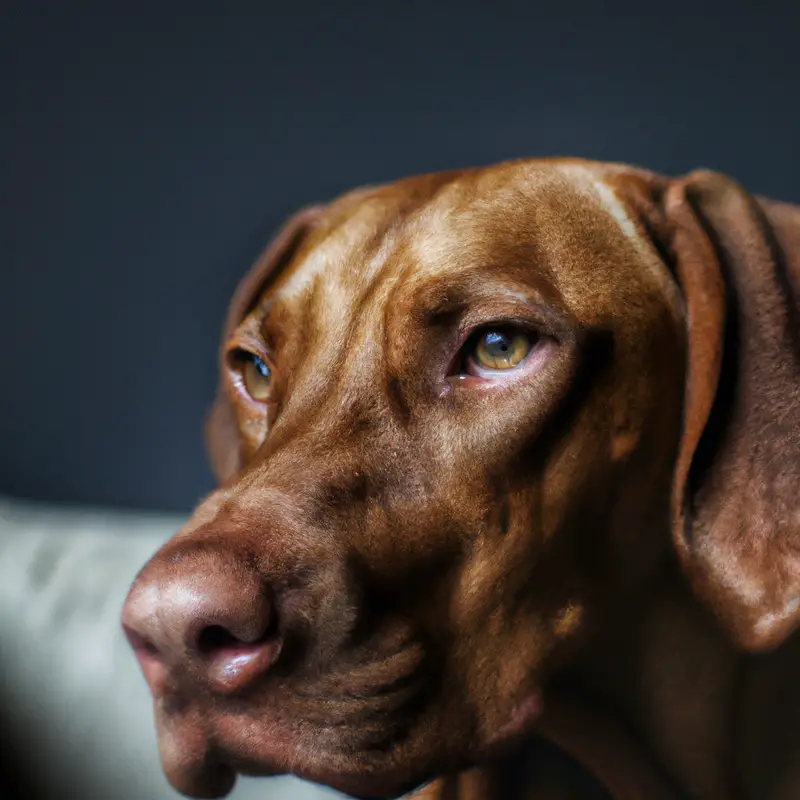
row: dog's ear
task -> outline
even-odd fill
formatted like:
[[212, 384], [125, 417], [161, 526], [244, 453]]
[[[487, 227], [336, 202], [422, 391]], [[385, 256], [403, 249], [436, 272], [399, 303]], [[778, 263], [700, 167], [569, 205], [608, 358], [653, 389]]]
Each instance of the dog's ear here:
[[711, 608], [738, 645], [750, 651], [762, 651], [779, 645], [800, 623], [800, 312], [798, 292], [800, 253], [786, 245], [800, 242], [800, 211], [783, 228], [780, 236], [766, 201], [759, 201], [726, 176], [703, 171], [671, 183], [664, 194], [664, 208], [671, 235], [673, 266], [685, 300], [688, 332], [688, 356], [683, 434], [678, 457], [673, 497], [674, 538], [679, 558], [696, 592]]
[[[220, 356], [224, 359], [226, 343], [238, 326], [253, 309], [270, 282], [293, 257], [320, 216], [323, 207], [316, 206], [306, 208], [298, 212], [287, 221], [238, 285], [230, 301], [223, 328]], [[241, 469], [240, 442], [234, 413], [224, 387], [220, 386], [206, 421], [205, 430], [207, 450], [213, 471], [218, 481], [224, 484]]]

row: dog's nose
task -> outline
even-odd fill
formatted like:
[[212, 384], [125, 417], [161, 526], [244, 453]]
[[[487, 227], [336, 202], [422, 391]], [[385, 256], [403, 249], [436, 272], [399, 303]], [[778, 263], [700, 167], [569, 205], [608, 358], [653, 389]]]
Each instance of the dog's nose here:
[[282, 648], [274, 595], [268, 583], [246, 565], [212, 552], [196, 557], [156, 558], [147, 565], [134, 583], [123, 608], [122, 619], [123, 628], [154, 695], [161, 696], [167, 676], [178, 674], [202, 681], [214, 691], [224, 693], [235, 691], [253, 682], [276, 662]]

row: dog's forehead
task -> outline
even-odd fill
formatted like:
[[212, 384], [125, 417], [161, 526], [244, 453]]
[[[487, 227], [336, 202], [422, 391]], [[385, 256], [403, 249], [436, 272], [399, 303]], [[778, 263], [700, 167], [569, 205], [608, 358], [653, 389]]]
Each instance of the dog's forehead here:
[[[501, 279], [505, 268], [522, 265], [528, 276], [554, 285], [574, 311], [592, 313], [611, 303], [618, 280], [642, 282], [664, 294], [673, 291], [672, 284], [651, 243], [640, 229], [613, 185], [589, 163], [567, 160], [518, 162], [469, 172], [412, 179], [347, 196], [331, 205], [327, 218], [299, 259], [278, 280], [271, 295], [272, 302], [291, 308], [314, 306], [324, 328], [342, 319], [368, 295], [377, 305], [392, 298], [392, 288], [401, 282], [434, 285], [442, 279], [451, 280], [468, 271], [485, 268]], [[587, 280], [593, 280], [593, 292], [586, 293]]]

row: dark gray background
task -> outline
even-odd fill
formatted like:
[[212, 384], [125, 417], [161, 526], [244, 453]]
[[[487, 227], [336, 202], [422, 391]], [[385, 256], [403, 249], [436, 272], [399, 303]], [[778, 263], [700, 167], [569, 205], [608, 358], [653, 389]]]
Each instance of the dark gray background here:
[[3, 2], [0, 13], [0, 144], [2, 175], [0, 221], [0, 491], [33, 498], [187, 510], [211, 485], [200, 434], [203, 415], [213, 392], [217, 335], [228, 295], [270, 233], [292, 209], [357, 185], [419, 172], [529, 155], [566, 154], [627, 161], [675, 174], [702, 165], [732, 173], [753, 190], [800, 202], [800, 35], [792, 2], [666, 3], [344, 3], [316, 0], [278, 6], [266, 3]]

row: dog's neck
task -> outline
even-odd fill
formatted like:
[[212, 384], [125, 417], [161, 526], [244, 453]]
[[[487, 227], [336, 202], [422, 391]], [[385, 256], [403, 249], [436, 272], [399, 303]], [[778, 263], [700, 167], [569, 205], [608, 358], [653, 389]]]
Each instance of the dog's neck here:
[[677, 566], [670, 561], [647, 597], [632, 605], [624, 623], [584, 653], [580, 665], [564, 678], [565, 687], [586, 699], [588, 706], [620, 724], [638, 742], [648, 742], [650, 750], [640, 755], [676, 787], [677, 795], [717, 800], [735, 797], [795, 798], [800, 754], [800, 691], [789, 687], [785, 677], [800, 670], [800, 635], [796, 634], [774, 652], [750, 655], [737, 648], [707, 610], [693, 595]]
[[[557, 776], [560, 789], [550, 788], [536, 774], [547, 758], [531, 757], [531, 751], [519, 754], [513, 769], [524, 777], [513, 784], [495, 780], [498, 791], [480, 796], [502, 800], [559, 800], [572, 797], [663, 800], [687, 797], [726, 800], [732, 797], [794, 798], [800, 757], [800, 741], [794, 732], [800, 729], [800, 691], [787, 693], [785, 676], [800, 668], [800, 634], [772, 654], [750, 656], [737, 649], [690, 591], [677, 566], [668, 558], [658, 580], [653, 581], [647, 593], [618, 613], [620, 622], [582, 650], [575, 666], [562, 672], [546, 693], [540, 734], [572, 757], [574, 764]], [[596, 782], [598, 790], [584, 789], [585, 779], [571, 777], [582, 771]], [[471, 794], [442, 795], [467, 800]], [[496, 766], [484, 778], [503, 773]]]
[[[609, 625], [605, 633], [584, 650], [575, 666], [565, 671], [554, 684], [554, 693], [572, 700], [574, 723], [567, 727], [559, 717], [559, 708], [553, 708], [552, 736], [603, 783], [615, 800], [640, 797], [683, 797], [726, 798], [732, 796], [730, 761], [734, 733], [730, 724], [731, 698], [737, 697], [736, 686], [741, 676], [743, 659], [703, 607], [695, 600], [671, 558], [666, 558], [659, 576], [644, 593], [614, 614], [620, 623]], [[618, 774], [627, 782], [634, 775], [641, 785], [619, 783]], [[651, 743], [648, 751], [641, 743]]]

